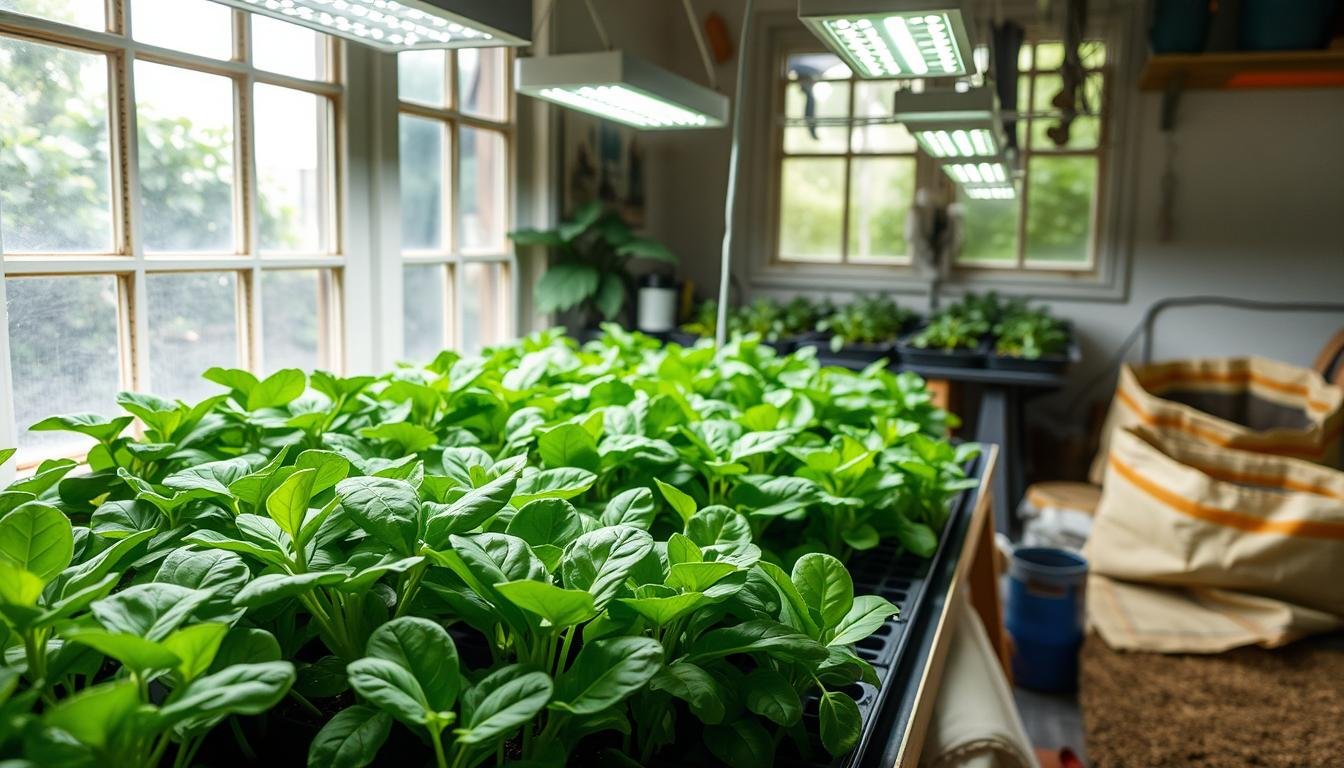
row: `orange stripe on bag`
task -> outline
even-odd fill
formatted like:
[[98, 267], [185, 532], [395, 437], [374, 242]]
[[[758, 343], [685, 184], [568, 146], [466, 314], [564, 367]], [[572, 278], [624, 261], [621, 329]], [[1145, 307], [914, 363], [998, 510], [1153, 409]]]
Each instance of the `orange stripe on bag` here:
[[1155, 415], [1147, 411], [1125, 389], [1117, 389], [1115, 397], [1147, 426], [1179, 430], [1221, 447], [1227, 447], [1235, 441], [1237, 446], [1254, 447], [1257, 451], [1279, 455], [1292, 456], [1319, 462], [1344, 434], [1344, 422], [1324, 434], [1324, 445], [1311, 447], [1279, 442], [1250, 435], [1240, 435], [1234, 438], [1230, 438], [1218, 431], [1190, 422], [1178, 415]]
[[1309, 399], [1310, 390], [1307, 386], [1293, 383], [1285, 382], [1248, 370], [1222, 372], [1208, 371], [1175, 370], [1158, 375], [1141, 378], [1139, 383], [1147, 390], [1159, 389], [1175, 383], [1209, 383], [1238, 384], [1253, 383], [1262, 387], [1306, 399], [1308, 407], [1312, 410], [1327, 410], [1332, 406], [1327, 402]]
[[1315, 495], [1344, 500], [1344, 493], [1325, 485], [1299, 481], [1281, 475], [1240, 472], [1207, 465], [1184, 458], [1184, 462], [1204, 473], [1219, 480], [1245, 485], [1255, 486], [1307, 493]]
[[1256, 533], [1336, 540], [1344, 540], [1344, 523], [1296, 519], [1266, 519], [1196, 503], [1164, 488], [1140, 474], [1111, 454], [1108, 464], [1121, 476], [1148, 495], [1176, 511], [1188, 516], [1226, 527]]

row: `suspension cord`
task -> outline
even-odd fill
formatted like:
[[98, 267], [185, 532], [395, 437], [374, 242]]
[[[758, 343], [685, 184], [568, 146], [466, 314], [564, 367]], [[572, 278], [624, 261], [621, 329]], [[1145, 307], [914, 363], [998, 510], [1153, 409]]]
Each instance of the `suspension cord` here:
[[741, 146], [744, 132], [743, 119], [747, 72], [747, 60], [746, 49], [753, 17], [754, 0], [746, 0], [738, 50], [738, 66], [736, 76], [736, 91], [734, 95], [732, 135], [729, 173], [725, 206], [725, 228], [722, 251], [718, 310], [715, 333], [717, 346], [721, 348], [725, 345], [727, 334], [728, 305], [731, 279], [732, 243], [741, 157]]
[[703, 28], [699, 22], [693, 7], [693, 0], [683, 0], [683, 5], [704, 66], [710, 87], [715, 90], [719, 89], [717, 75], [713, 64]]
[[602, 45], [605, 50], [612, 50], [612, 46], [605, 26], [595, 8], [593, 0], [584, 0]]

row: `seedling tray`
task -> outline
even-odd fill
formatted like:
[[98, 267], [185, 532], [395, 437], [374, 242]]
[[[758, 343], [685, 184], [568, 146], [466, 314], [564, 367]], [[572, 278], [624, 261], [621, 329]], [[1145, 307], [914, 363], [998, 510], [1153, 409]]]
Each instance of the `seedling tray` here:
[[1069, 343], [1066, 352], [1058, 355], [1048, 355], [1033, 359], [997, 354], [991, 344], [985, 362], [985, 368], [997, 370], [1060, 375], [1066, 372], [1068, 367], [1082, 358], [1076, 339], [1070, 328]]
[[919, 348], [902, 343], [898, 345], [900, 363], [917, 367], [944, 368], [977, 368], [984, 367], [987, 356], [983, 345], [974, 349], [961, 349], [946, 351]]
[[800, 348], [809, 347], [816, 349], [818, 360], [823, 364], [833, 364], [848, 367], [863, 367], [884, 358], [894, 360], [896, 356], [893, 343], [861, 344], [844, 345], [838, 352], [830, 347], [830, 336], [815, 334], [799, 338], [796, 347]]

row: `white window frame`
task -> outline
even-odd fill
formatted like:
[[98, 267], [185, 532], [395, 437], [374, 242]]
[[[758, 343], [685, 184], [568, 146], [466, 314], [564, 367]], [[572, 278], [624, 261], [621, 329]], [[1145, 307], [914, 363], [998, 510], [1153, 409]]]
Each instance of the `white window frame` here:
[[[782, 113], [779, 52], [791, 50], [819, 50], [819, 43], [788, 13], [766, 12], [759, 14], [750, 43], [744, 128], [747, 136], [770, 137], [745, 146], [743, 178], [766, 180], [760, 184], [743, 185], [735, 224], [740, 232], [754, 232], [754, 237], [739, 238], [735, 259], [750, 291], [881, 291], [922, 296], [929, 290], [929, 280], [902, 264], [830, 263], [777, 260], [779, 157], [776, 153], [777, 117]], [[1051, 298], [1123, 300], [1127, 294], [1134, 214], [1133, 180], [1126, 161], [1137, 154], [1138, 136], [1134, 87], [1143, 57], [1142, 14], [1127, 6], [1108, 16], [1095, 15], [1087, 37], [1106, 41], [1107, 51], [1109, 114], [1098, 199], [1106, 201], [1097, 222], [1095, 266], [1087, 270], [956, 268], [943, 285], [952, 290], [993, 290]], [[1034, 5], [1007, 3], [1020, 18], [1034, 18]], [[928, 171], [919, 171], [916, 179], [923, 184]]]

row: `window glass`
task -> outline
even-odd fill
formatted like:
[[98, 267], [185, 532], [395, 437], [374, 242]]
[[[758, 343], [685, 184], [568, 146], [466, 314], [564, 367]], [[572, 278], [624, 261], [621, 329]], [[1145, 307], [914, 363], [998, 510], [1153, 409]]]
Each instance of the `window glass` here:
[[257, 14], [249, 14], [251, 25], [252, 58], [254, 66], [260, 69], [309, 80], [319, 80], [327, 77], [327, 55], [330, 40], [328, 36], [306, 27]]
[[405, 265], [403, 272], [403, 315], [404, 357], [410, 360], [424, 362], [431, 360], [448, 345], [445, 335], [447, 269], [443, 264], [420, 265]]
[[462, 126], [459, 130], [461, 149], [459, 161], [460, 183], [461, 247], [466, 252], [502, 252], [506, 247], [505, 237], [508, 212], [508, 165], [507, 142], [504, 135], [499, 132]]
[[1018, 250], [1017, 242], [1019, 202], [1014, 200], [978, 200], [968, 198], [963, 192], [959, 196], [962, 207], [963, 245], [959, 260], [971, 262], [1015, 264]]
[[267, 251], [316, 253], [326, 250], [327, 216], [329, 209], [329, 101], [324, 97], [282, 87], [259, 84], [255, 88], [255, 140], [261, 248]]
[[326, 295], [327, 280], [322, 270], [263, 270], [261, 282], [262, 315], [263, 369], [267, 374], [283, 368], [297, 368], [307, 371], [323, 366], [322, 356], [324, 327], [322, 315], [327, 306]]
[[1087, 263], [1090, 258], [1093, 209], [1097, 177], [1097, 158], [1089, 155], [1073, 155], [1059, 156], [1037, 155], [1030, 158], [1028, 170], [1030, 185], [1027, 201], [1026, 256], [1030, 261]]
[[0, 244], [5, 252], [110, 252], [114, 251], [109, 154], [107, 63], [105, 56], [8, 38], [0, 38]]
[[217, 392], [219, 387], [202, 378], [201, 374], [210, 367], [238, 367], [238, 339], [236, 274], [231, 272], [214, 273], [168, 273], [147, 275], [150, 378], [152, 391], [158, 395], [194, 403]]
[[402, 100], [417, 102], [433, 106], [447, 106], [447, 91], [445, 75], [447, 64], [447, 52], [443, 50], [416, 50], [398, 53], [398, 87], [399, 95]]
[[462, 111], [490, 119], [501, 120], [507, 117], [508, 73], [507, 49], [501, 48], [464, 48], [457, 51], [458, 92]]
[[233, 84], [228, 78], [139, 60], [135, 64], [140, 173], [145, 246], [147, 250], [179, 252], [232, 252], [234, 248], [233, 214], [234, 148], [233, 123]]
[[849, 255], [850, 259], [901, 258], [906, 257], [905, 227], [906, 213], [913, 200], [915, 181], [915, 161], [913, 157], [903, 158], [854, 158], [850, 171], [849, 240]]
[[417, 117], [403, 115], [399, 117], [400, 131], [400, 180], [403, 247], [408, 250], [438, 250], [446, 248], [444, 157], [446, 138], [446, 130], [442, 123]]
[[233, 55], [232, 13], [229, 7], [209, 0], [131, 0], [131, 22], [133, 35], [136, 40], [152, 45], [218, 59], [230, 59]]
[[495, 263], [467, 263], [462, 266], [463, 284], [463, 313], [461, 335], [461, 346], [466, 353], [476, 353], [484, 347], [502, 342], [510, 336], [510, 324], [505, 310], [509, 306], [508, 295], [508, 275], [506, 265]]
[[0, 0], [0, 10], [35, 16], [89, 29], [106, 30], [105, 4], [104, 0]]
[[[855, 124], [852, 134], [852, 150], [856, 153], [913, 153], [918, 145], [904, 124], [896, 123], [859, 123]], [[887, 118], [892, 114], [894, 98], [898, 87], [895, 81], [860, 81], [855, 84], [854, 111], [856, 118], [878, 119]]]
[[843, 214], [845, 195], [845, 160], [841, 158], [785, 158], [783, 165], [780, 216], [779, 251], [781, 258], [833, 261], [841, 261]]
[[[848, 140], [848, 128], [843, 125], [828, 125], [821, 122], [827, 119], [847, 118], [849, 111], [850, 86], [848, 82], [818, 81], [804, 79], [790, 82], [786, 85], [785, 106], [785, 117], [789, 120], [804, 120], [804, 125], [791, 125], [785, 128], [784, 149], [786, 153], [844, 153]], [[812, 125], [806, 121], [815, 117], [819, 122]]]
[[91, 441], [69, 432], [32, 432], [28, 427], [52, 415], [91, 412], [106, 415], [116, 414], [115, 395], [121, 388], [118, 333], [119, 315], [118, 280], [111, 275], [16, 278], [6, 279], [6, 301], [9, 319], [15, 417], [19, 432], [19, 463], [24, 464], [46, 456], [71, 453], [87, 448]]

